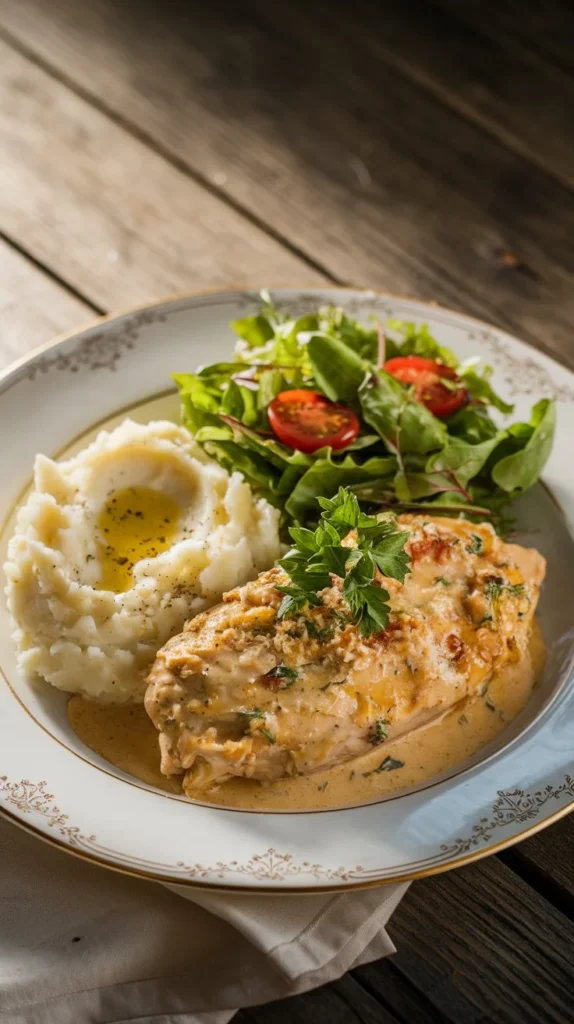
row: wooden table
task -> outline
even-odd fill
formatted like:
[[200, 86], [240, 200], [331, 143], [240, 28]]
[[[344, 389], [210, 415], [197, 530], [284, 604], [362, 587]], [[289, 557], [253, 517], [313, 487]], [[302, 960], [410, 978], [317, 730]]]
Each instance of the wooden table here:
[[[567, 364], [574, 365], [574, 121], [574, 12], [556, 0], [464, 0], [332, 3], [315, 0], [221, 2], [98, 0], [2, 0], [0, 11], [0, 248], [1, 358], [6, 363], [48, 338], [106, 311], [126, 307], [174, 292], [223, 286], [350, 283], [430, 298], [505, 326]], [[391, 923], [397, 956], [354, 971], [335, 984], [304, 996], [238, 1014], [237, 1023], [389, 1024], [500, 1024], [573, 1021], [572, 986], [574, 883], [574, 822], [571, 817], [509, 851], [453, 873], [414, 883]]]

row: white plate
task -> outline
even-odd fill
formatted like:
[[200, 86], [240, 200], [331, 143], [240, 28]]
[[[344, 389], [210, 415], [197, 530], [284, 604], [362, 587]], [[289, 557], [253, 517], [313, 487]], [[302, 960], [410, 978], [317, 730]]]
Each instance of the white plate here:
[[[141, 784], [92, 754], [67, 727], [63, 695], [47, 687], [36, 688], [18, 674], [5, 604], [0, 610], [0, 665], [5, 682], [0, 681], [0, 809], [11, 819], [64, 849], [113, 868], [161, 880], [245, 891], [307, 892], [358, 887], [425, 875], [450, 868], [497, 850], [550, 823], [574, 807], [573, 759], [574, 697], [571, 669], [574, 647], [574, 547], [568, 520], [574, 521], [574, 475], [572, 471], [574, 428], [574, 375], [510, 336], [470, 318], [418, 302], [351, 290], [275, 292], [278, 303], [299, 313], [333, 301], [364, 320], [370, 314], [429, 322], [432, 333], [463, 357], [481, 354], [495, 367], [495, 385], [516, 402], [518, 414], [526, 414], [536, 398], [555, 394], [559, 404], [557, 441], [544, 480], [520, 504], [521, 541], [534, 544], [548, 557], [548, 578], [539, 611], [549, 652], [545, 675], [527, 709], [480, 759], [422, 787], [366, 807], [309, 813], [252, 813], [196, 804]], [[169, 387], [170, 371], [193, 369], [198, 363], [228, 357], [233, 342], [227, 321], [257, 309], [258, 293], [231, 292], [178, 298], [100, 321], [51, 344], [8, 371], [0, 381], [1, 503], [3, 526], [0, 559], [3, 563], [14, 507], [28, 481], [36, 452], [55, 453], [98, 424], [128, 411], [137, 418], [151, 418], [159, 407], [151, 398]]]

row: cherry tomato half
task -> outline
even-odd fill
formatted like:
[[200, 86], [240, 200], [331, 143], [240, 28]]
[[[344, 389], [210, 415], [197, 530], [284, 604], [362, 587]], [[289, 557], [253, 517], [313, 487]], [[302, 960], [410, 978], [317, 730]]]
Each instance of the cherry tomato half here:
[[331, 402], [319, 392], [301, 389], [294, 389], [279, 393], [272, 401], [268, 408], [269, 421], [274, 432], [282, 443], [310, 455], [326, 445], [336, 450], [342, 449], [356, 439], [360, 429], [360, 424], [354, 413], [344, 405]]
[[[416, 398], [430, 410], [437, 418], [445, 419], [462, 407], [469, 399], [468, 392], [454, 370], [444, 364], [425, 358], [414, 355], [391, 358], [384, 365], [384, 370], [400, 381], [414, 387]], [[446, 386], [441, 380], [452, 381], [452, 386]]]

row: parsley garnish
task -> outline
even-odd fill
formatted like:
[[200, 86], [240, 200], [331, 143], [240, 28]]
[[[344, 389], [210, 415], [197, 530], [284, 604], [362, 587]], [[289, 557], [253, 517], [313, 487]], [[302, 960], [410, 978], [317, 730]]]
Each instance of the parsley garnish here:
[[387, 724], [386, 720], [380, 719], [375, 722], [372, 734], [370, 740], [373, 746], [378, 745], [387, 739], [387, 732], [384, 726]]
[[372, 771], [362, 773], [365, 777], [369, 775], [384, 772], [388, 772], [402, 768], [405, 763], [400, 760], [387, 756], [381, 763], [379, 766]]
[[468, 553], [480, 555], [483, 551], [483, 540], [479, 535], [475, 534], [471, 534], [473, 544], [466, 544], [466, 550]]
[[258, 708], [255, 708], [251, 710], [242, 710], [237, 712], [237, 714], [248, 721], [253, 720], [266, 718], [262, 711]]
[[490, 576], [487, 581], [484, 592], [490, 602], [493, 615], [489, 617], [492, 621], [496, 619], [498, 608], [498, 602], [502, 594], [505, 593], [512, 597], [520, 597], [524, 592], [524, 585], [520, 584], [510, 584], [505, 582], [502, 577], [496, 576]]
[[447, 580], [444, 576], [439, 576], [435, 578], [434, 583], [437, 584], [441, 584], [446, 587], [447, 587], [451, 586], [451, 582]]
[[[403, 581], [409, 570], [409, 555], [403, 550], [409, 534], [396, 529], [394, 516], [375, 517], [364, 514], [355, 495], [347, 489], [341, 487], [335, 499], [318, 498], [323, 513], [315, 531], [297, 527], [289, 531], [295, 545], [279, 563], [290, 577], [290, 585], [277, 588], [285, 595], [279, 609], [279, 617], [291, 616], [306, 607], [322, 605], [320, 592], [331, 586], [331, 577], [336, 576], [343, 580], [342, 592], [350, 611], [349, 621], [356, 625], [365, 637], [387, 628], [390, 610], [389, 593], [375, 581], [378, 569], [383, 575]], [[344, 547], [341, 542], [352, 529], [356, 531], [356, 547]]]
[[279, 688], [282, 689], [286, 689], [293, 685], [298, 679], [298, 672], [292, 668], [282, 663], [278, 663], [275, 667], [265, 674], [264, 679], [271, 679], [275, 678], [281, 680], [285, 680], [284, 685]]
[[[249, 725], [252, 721], [261, 720], [265, 721], [265, 714], [257, 707], [250, 710], [242, 710], [237, 712], [238, 715], [248, 723], [247, 727], [249, 730]], [[269, 743], [274, 744], [276, 743], [276, 737], [265, 728], [258, 726], [257, 731], [263, 735], [267, 739]]]
[[391, 771], [402, 768], [404, 766], [404, 762], [400, 761], [389, 756], [384, 759], [384, 760], [379, 766], [379, 767], [375, 769], [375, 773], [386, 771]]
[[331, 623], [320, 629], [316, 625], [311, 619], [305, 619], [304, 624], [309, 637], [322, 641], [327, 641], [333, 638], [337, 625], [336, 623]]

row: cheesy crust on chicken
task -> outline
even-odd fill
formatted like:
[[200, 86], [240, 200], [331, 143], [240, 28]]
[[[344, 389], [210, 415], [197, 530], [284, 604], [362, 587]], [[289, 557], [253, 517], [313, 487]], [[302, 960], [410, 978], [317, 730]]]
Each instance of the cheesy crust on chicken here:
[[406, 549], [411, 557], [411, 570], [403, 583], [379, 575], [378, 580], [390, 594], [391, 614], [387, 629], [366, 639], [350, 622], [339, 579], [321, 593], [322, 604], [285, 619], [277, 616], [283, 595], [277, 588], [289, 580], [280, 567], [262, 573], [254, 582], [225, 594], [221, 604], [197, 616], [159, 651], [148, 678], [145, 708], [159, 732], [162, 773], [183, 775], [183, 788], [188, 795], [236, 776], [271, 781], [324, 768], [358, 757], [376, 745], [422, 725], [464, 699], [483, 693], [494, 673], [526, 656], [531, 625], [545, 571], [545, 561], [537, 551], [502, 542], [487, 523], [406, 514], [397, 519], [398, 528], [409, 533]]

